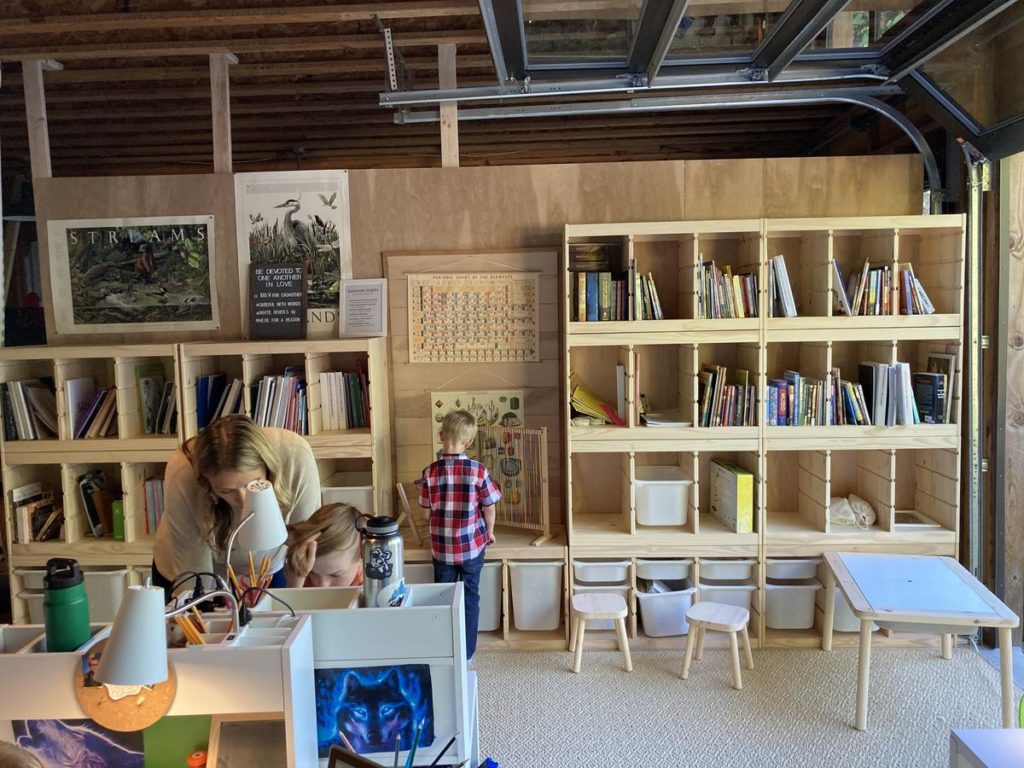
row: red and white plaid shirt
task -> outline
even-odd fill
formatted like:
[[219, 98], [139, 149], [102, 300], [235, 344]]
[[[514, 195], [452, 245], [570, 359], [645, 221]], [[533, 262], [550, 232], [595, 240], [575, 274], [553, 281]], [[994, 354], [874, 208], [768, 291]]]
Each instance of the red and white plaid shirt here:
[[462, 454], [446, 454], [423, 470], [420, 488], [419, 505], [430, 510], [430, 526], [432, 557], [447, 564], [460, 564], [476, 558], [484, 551], [488, 539], [481, 508], [494, 505], [501, 497], [501, 493], [483, 464]]

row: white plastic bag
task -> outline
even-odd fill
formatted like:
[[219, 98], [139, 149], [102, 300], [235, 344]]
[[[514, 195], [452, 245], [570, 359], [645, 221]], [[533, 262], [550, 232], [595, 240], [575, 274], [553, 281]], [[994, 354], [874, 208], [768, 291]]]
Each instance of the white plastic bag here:
[[830, 500], [829, 511], [829, 520], [834, 524], [855, 526], [865, 530], [876, 522], [876, 515], [870, 504], [852, 493], [848, 498], [835, 497]]

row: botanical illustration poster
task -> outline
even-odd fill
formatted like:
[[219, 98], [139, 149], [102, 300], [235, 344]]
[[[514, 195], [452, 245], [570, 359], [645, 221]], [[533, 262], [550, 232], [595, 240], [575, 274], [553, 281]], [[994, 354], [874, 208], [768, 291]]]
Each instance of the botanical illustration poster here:
[[[352, 264], [348, 175], [346, 171], [296, 171], [236, 174], [236, 215], [241, 295], [248, 296], [249, 265], [303, 262], [308, 266], [307, 336], [311, 338], [337, 337], [340, 280], [352, 278]], [[247, 327], [247, 318], [243, 318], [243, 327]]]
[[409, 363], [539, 362], [539, 275], [535, 273], [408, 273]]
[[61, 334], [157, 331], [215, 330], [219, 328], [214, 263], [214, 221], [212, 216], [179, 216], [130, 219], [66, 220], [48, 222], [49, 263], [56, 331]]
[[494, 426], [521, 427], [525, 423], [523, 390], [505, 390], [501, 391], [465, 391], [461, 392], [449, 391], [431, 392], [432, 435], [434, 455], [439, 455], [442, 447], [439, 435], [441, 422], [449, 411], [460, 409], [466, 410], [476, 416], [478, 426]]

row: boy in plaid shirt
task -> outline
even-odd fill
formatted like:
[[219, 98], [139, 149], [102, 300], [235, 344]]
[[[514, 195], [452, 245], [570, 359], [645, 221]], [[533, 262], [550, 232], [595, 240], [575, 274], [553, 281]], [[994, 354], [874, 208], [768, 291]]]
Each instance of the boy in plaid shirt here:
[[465, 600], [466, 655], [469, 660], [475, 652], [479, 614], [479, 584], [487, 545], [494, 543], [495, 505], [502, 495], [484, 465], [465, 454], [466, 448], [473, 443], [477, 432], [476, 418], [466, 410], [455, 410], [446, 414], [441, 424], [440, 433], [443, 448], [442, 457], [423, 470], [420, 486], [419, 505], [425, 509], [429, 525], [435, 583], [463, 581]]

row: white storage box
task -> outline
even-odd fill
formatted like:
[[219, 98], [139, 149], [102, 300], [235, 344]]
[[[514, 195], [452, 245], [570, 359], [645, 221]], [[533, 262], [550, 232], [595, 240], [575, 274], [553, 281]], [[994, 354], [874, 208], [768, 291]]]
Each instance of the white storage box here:
[[752, 583], [743, 583], [720, 581], [705, 581], [702, 575], [699, 587], [700, 600], [733, 605], [749, 609], [754, 591], [757, 587]]
[[636, 572], [637, 578], [653, 580], [660, 579], [680, 580], [688, 577], [692, 563], [692, 559], [665, 559], [661, 560], [637, 559], [636, 564]]
[[812, 579], [816, 577], [818, 567], [821, 562], [821, 558], [803, 559], [790, 558], [782, 559], [774, 559], [768, 558], [766, 562], [766, 579], [778, 579], [789, 580]]
[[605, 561], [587, 560], [573, 560], [573, 578], [574, 582], [585, 584], [620, 584], [628, 581], [630, 561], [626, 560]]
[[106, 622], [113, 622], [125, 593], [128, 585], [128, 569], [115, 569], [89, 568], [83, 570], [85, 590], [88, 600], [90, 621], [95, 623]]
[[417, 584], [434, 583], [434, 578], [433, 563], [405, 563], [403, 567], [403, 572], [406, 584]]
[[645, 593], [637, 591], [638, 608], [644, 634], [651, 637], [675, 636], [688, 634], [689, 626], [685, 618], [686, 611], [692, 606], [696, 588], [688, 588], [683, 590], [657, 593]]
[[753, 575], [753, 569], [756, 564], [756, 560], [750, 559], [700, 559], [700, 581], [708, 580], [715, 581], [744, 581], [750, 579]]
[[485, 562], [480, 579], [480, 609], [478, 625], [478, 631], [488, 632], [498, 630], [501, 625], [501, 562]]
[[[837, 587], [835, 591], [834, 607], [833, 630], [840, 632], [860, 632], [860, 621], [853, 613], [848, 603], [842, 593]], [[815, 595], [818, 607], [824, 610], [824, 600], [825, 590], [823, 589]], [[877, 625], [873, 624], [873, 630], [877, 629]]]
[[509, 561], [512, 609], [514, 625], [517, 630], [532, 631], [548, 631], [557, 629], [560, 625], [562, 616], [562, 583], [563, 563], [559, 561]]
[[[629, 594], [630, 588], [624, 585], [622, 586], [574, 586], [573, 589], [574, 594], [614, 594], [622, 597], [627, 606], [629, 605]], [[586, 621], [586, 631], [595, 630], [612, 630], [616, 627], [613, 619], [596, 619]]]
[[[374, 492], [371, 472], [338, 472], [322, 482], [321, 487], [322, 504], [339, 503], [346, 503], [356, 508], [359, 512], [369, 515], [375, 515], [374, 500]], [[415, 505], [415, 500], [410, 500], [411, 504]]]
[[44, 584], [45, 568], [19, 568], [13, 571], [21, 579], [23, 589], [31, 591], [40, 591], [44, 589]]
[[688, 513], [690, 488], [694, 482], [686, 478], [682, 468], [677, 466], [637, 466], [635, 480], [635, 499], [637, 524], [649, 526], [676, 526], [685, 525]]
[[44, 592], [23, 591], [16, 596], [26, 602], [29, 616], [29, 623], [34, 624], [45, 624], [45, 618], [43, 606]]
[[815, 579], [805, 579], [786, 582], [767, 582], [765, 586], [765, 604], [766, 626], [772, 629], [808, 629], [814, 626], [815, 596], [821, 588], [821, 584]]

